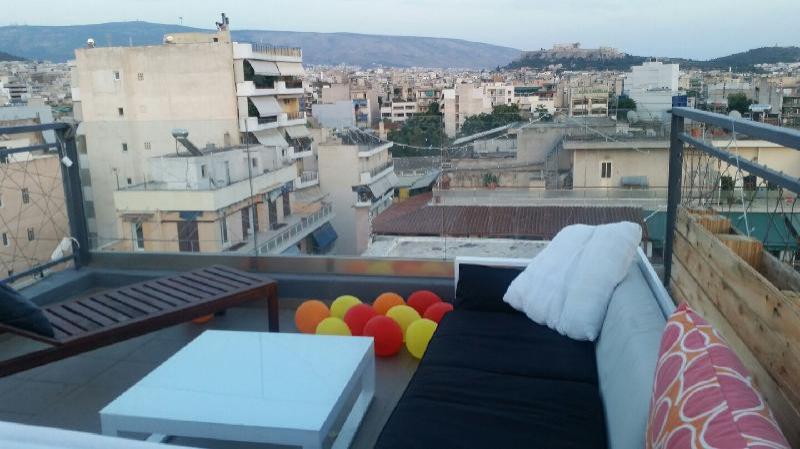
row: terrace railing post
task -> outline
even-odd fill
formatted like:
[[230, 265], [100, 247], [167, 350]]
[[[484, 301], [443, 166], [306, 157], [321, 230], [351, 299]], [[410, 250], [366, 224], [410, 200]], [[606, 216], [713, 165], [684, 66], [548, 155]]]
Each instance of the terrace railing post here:
[[[88, 264], [90, 255], [87, 221], [85, 213], [82, 187], [80, 177], [80, 171], [76, 141], [76, 125], [68, 128], [57, 130], [59, 140], [62, 144], [59, 149], [59, 155], [62, 160], [60, 165], [65, 198], [65, 204], [68, 217], [71, 236], [77, 241], [77, 245], [73, 244], [73, 249], [75, 256], [75, 268]], [[64, 163], [64, 157], [68, 158], [71, 164]]]
[[680, 136], [684, 128], [684, 118], [672, 113], [669, 159], [667, 219], [666, 228], [665, 242], [663, 254], [664, 262], [664, 284], [668, 291], [671, 277], [674, 234], [677, 217], [677, 213], [681, 198], [681, 188], [683, 157], [683, 143]]

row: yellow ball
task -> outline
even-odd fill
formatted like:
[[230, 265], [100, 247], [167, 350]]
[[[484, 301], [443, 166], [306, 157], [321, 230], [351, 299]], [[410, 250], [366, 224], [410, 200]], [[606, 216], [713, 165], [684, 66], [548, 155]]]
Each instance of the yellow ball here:
[[405, 342], [407, 328], [414, 322], [421, 319], [419, 313], [412, 307], [405, 305], [398, 305], [393, 307], [387, 312], [386, 316], [392, 319], [398, 323], [403, 333]]
[[345, 322], [341, 319], [332, 317], [328, 317], [321, 321], [316, 328], [316, 334], [319, 335], [351, 336], [351, 331]]
[[428, 319], [420, 319], [410, 324], [406, 332], [406, 346], [410, 354], [420, 360], [424, 354], [431, 339], [437, 327], [437, 323]]
[[361, 300], [354, 296], [348, 295], [340, 296], [334, 300], [330, 308], [332, 318], [333, 317], [343, 319], [348, 310], [352, 307], [361, 303]]

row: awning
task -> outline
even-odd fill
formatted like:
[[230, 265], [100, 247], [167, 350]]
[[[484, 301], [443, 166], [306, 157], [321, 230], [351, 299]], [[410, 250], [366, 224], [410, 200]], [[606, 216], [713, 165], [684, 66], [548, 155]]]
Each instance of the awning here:
[[274, 116], [279, 114], [283, 112], [280, 106], [275, 98], [271, 96], [261, 96], [257, 97], [249, 97], [258, 111], [260, 116], [264, 117], [267, 116]]
[[390, 172], [390, 173], [367, 185], [369, 189], [372, 193], [374, 198], [378, 198], [382, 197], [385, 193], [394, 188], [399, 182], [397, 176], [394, 172]]
[[303, 68], [301, 63], [293, 62], [276, 62], [277, 66], [281, 76], [302, 76], [306, 74]]
[[251, 60], [247, 60], [250, 64], [254, 70], [255, 74], [265, 76], [280, 76], [280, 72], [277, 67], [276, 63], [268, 61]]
[[283, 188], [279, 187], [270, 191], [267, 193], [267, 197], [270, 202], [274, 202], [281, 196], [283, 192]]
[[289, 146], [284, 137], [278, 130], [274, 129], [269, 129], [252, 132], [260, 144], [266, 146], [283, 147], [287, 147]]
[[332, 225], [328, 222], [327, 222], [312, 233], [313, 245], [315, 252], [324, 252], [329, 250], [338, 237], [338, 235]]
[[297, 139], [310, 137], [311, 135], [307, 127], [303, 125], [293, 125], [295, 126], [286, 127], [285, 129], [289, 137], [293, 139]]

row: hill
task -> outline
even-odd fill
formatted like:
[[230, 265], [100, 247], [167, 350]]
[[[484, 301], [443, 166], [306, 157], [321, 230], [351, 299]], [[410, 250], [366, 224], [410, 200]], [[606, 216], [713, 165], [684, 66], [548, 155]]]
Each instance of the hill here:
[[[304, 54], [304, 62], [308, 64], [346, 64], [367, 67], [378, 65], [401, 67], [417, 66], [422, 67], [492, 68], [507, 64], [519, 55], [519, 50], [487, 44], [455, 39], [403, 36], [390, 36], [347, 33], [320, 33], [260, 30], [232, 30], [233, 38], [238, 41], [264, 42], [269, 44], [302, 47]], [[74, 58], [74, 49], [84, 46], [87, 38], [93, 37], [99, 46], [153, 45], [161, 43], [164, 33], [205, 31], [200, 29], [182, 26], [137, 21], [68, 26], [0, 26], [0, 47], [30, 59], [42, 59], [61, 62]]]
[[0, 61], [19, 61], [24, 59], [2, 51], [0, 51]]
[[[758, 72], [757, 64], [800, 62], [800, 47], [764, 47], [704, 61], [679, 58], [656, 58], [663, 62], [678, 63], [682, 67], [709, 70], [726, 70], [731, 69], [738, 72]], [[555, 56], [547, 51], [525, 52], [522, 57], [505, 66], [510, 69], [526, 67], [542, 69], [555, 65], [559, 65], [561, 70], [581, 71], [590, 70], [602, 70], [629, 71], [631, 66], [639, 65], [653, 57], [648, 57], [625, 54], [618, 58], [604, 58], [600, 57], [588, 58]]]

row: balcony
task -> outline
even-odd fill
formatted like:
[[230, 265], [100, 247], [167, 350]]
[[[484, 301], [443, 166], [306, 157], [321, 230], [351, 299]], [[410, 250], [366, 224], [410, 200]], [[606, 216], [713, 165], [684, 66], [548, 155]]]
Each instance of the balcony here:
[[286, 166], [276, 170], [266, 172], [252, 177], [252, 186], [249, 179], [245, 179], [220, 188], [204, 190], [183, 190], [165, 189], [158, 183], [143, 184], [114, 192], [114, 203], [119, 212], [152, 212], [160, 210], [165, 211], [195, 211], [200, 210], [215, 211], [251, 197], [253, 192], [262, 192], [295, 180], [296, 170], [294, 166]]
[[252, 117], [240, 118], [240, 131], [245, 132], [251, 132], [288, 126], [299, 125], [306, 125], [306, 115], [304, 111], [299, 112], [285, 113], [281, 113], [275, 116], [257, 117]]
[[295, 178], [294, 183], [295, 189], [298, 190], [314, 186], [319, 184], [319, 179], [317, 171], [304, 171], [300, 177]]
[[392, 160], [389, 161], [365, 171], [360, 174], [360, 184], [368, 184], [387, 175], [394, 170], [394, 164]]
[[302, 85], [302, 81], [290, 82], [292, 81], [275, 81], [272, 85], [257, 87], [253, 81], [245, 81], [243, 82], [237, 83], [237, 96], [242, 97], [262, 96], [271, 95], [300, 95], [304, 94], [304, 89]]
[[234, 42], [233, 47], [234, 59], [249, 59], [288, 62], [302, 62], [302, 49], [295, 47], [286, 47], [274, 46], [257, 43], [242, 43]]
[[301, 216], [293, 215], [286, 220], [286, 226], [270, 233], [265, 240], [261, 240], [265, 243], [259, 243], [257, 254], [280, 254], [288, 248], [296, 244], [333, 218], [333, 209], [331, 205], [327, 204], [323, 204], [321, 208], [315, 212]]

